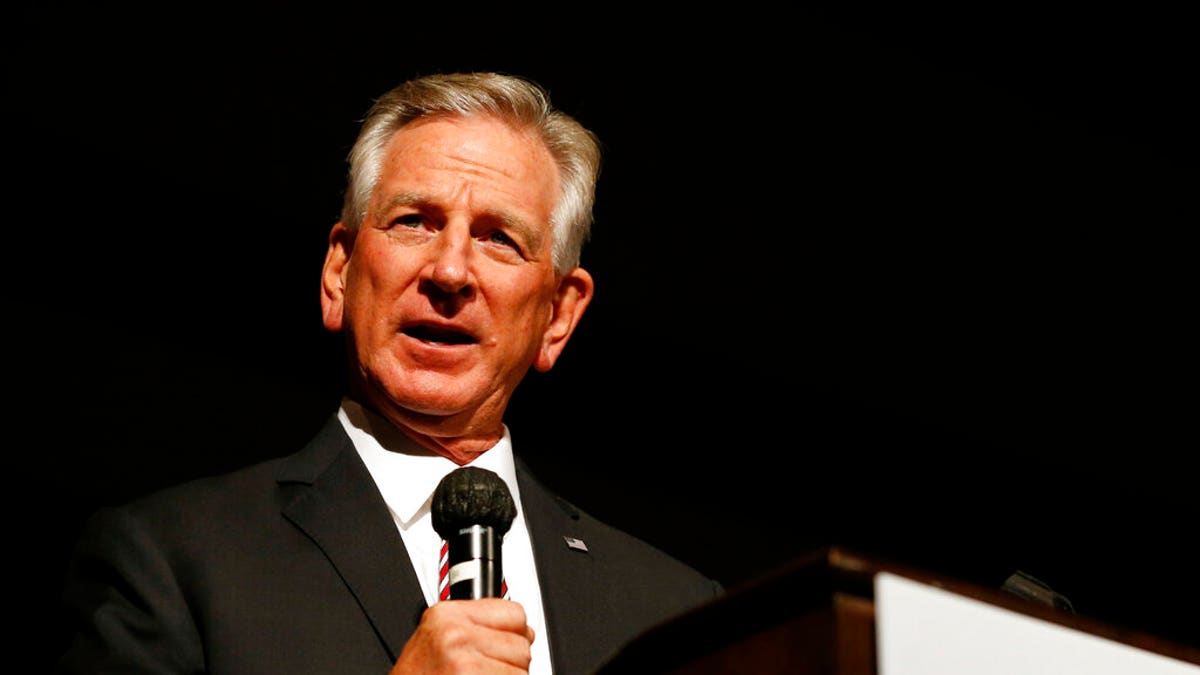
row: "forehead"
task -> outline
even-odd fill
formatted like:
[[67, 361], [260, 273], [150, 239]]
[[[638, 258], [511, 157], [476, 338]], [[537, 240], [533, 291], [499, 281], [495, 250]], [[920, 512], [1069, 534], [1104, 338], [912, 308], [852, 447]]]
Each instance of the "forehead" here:
[[558, 167], [546, 145], [533, 130], [519, 128], [499, 118], [483, 115], [466, 116], [442, 116], [417, 120], [399, 129], [388, 144], [384, 161], [385, 180], [389, 174], [447, 180], [453, 175], [510, 190], [520, 187], [531, 196], [555, 198], [559, 182]]

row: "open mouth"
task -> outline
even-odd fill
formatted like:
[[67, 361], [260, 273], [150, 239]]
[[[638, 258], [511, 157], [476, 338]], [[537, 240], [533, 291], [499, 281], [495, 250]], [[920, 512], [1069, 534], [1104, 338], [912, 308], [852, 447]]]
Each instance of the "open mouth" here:
[[477, 339], [460, 331], [425, 325], [416, 325], [403, 329], [404, 334], [427, 343], [453, 345], [474, 344]]

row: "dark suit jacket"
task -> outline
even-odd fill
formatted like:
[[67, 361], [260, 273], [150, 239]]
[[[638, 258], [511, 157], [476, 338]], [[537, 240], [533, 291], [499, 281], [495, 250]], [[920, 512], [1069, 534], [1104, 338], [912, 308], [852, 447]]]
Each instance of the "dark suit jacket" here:
[[[301, 452], [218, 477], [202, 479], [159, 492], [123, 507], [101, 510], [90, 520], [72, 561], [64, 596], [80, 631], [57, 672], [300, 674], [342, 675], [387, 673], [427, 605], [402, 541], [379, 491], [336, 417], [332, 418]], [[518, 482], [539, 572], [555, 675], [592, 672], [638, 632], [714, 598], [721, 586], [648, 544], [601, 523], [546, 490], [518, 460]], [[566, 546], [564, 536], [584, 540], [587, 553]]]

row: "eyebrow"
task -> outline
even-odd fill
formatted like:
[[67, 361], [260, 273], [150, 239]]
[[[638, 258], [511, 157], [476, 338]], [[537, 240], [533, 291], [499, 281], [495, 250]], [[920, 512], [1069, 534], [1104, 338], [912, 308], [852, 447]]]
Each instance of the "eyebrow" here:
[[[531, 251], [537, 251], [541, 249], [543, 234], [541, 229], [530, 225], [527, 220], [505, 210], [485, 210], [483, 214], [486, 218], [492, 219], [503, 223], [507, 229], [515, 231], [523, 239]], [[399, 206], [405, 206], [417, 208], [434, 206], [435, 201], [431, 196], [425, 193], [409, 191], [405, 191], [396, 194], [389, 198], [384, 205], [384, 214]]]

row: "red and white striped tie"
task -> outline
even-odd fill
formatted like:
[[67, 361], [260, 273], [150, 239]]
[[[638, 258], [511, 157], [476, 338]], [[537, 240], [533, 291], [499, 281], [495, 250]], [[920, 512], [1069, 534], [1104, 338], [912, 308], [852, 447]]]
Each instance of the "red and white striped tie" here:
[[[450, 596], [449, 569], [449, 545], [447, 541], [443, 540], [441, 546], [439, 558], [439, 568], [438, 591], [439, 600], [447, 600]], [[501, 593], [501, 598], [508, 599], [508, 590], [506, 578], [502, 578]]]
[[439, 561], [439, 569], [438, 590], [439, 600], [444, 600], [448, 599], [450, 595], [449, 582], [449, 563], [448, 559], [449, 545], [447, 541], [443, 540], [441, 546]]

